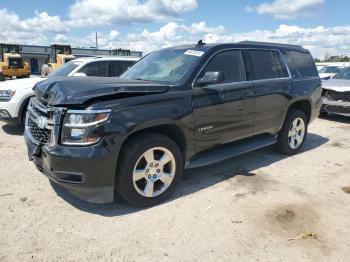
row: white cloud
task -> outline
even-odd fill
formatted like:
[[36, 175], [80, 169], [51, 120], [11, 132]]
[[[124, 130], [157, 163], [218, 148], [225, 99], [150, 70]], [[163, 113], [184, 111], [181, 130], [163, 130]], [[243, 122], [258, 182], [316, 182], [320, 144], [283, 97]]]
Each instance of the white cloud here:
[[93, 25], [98, 26], [109, 24], [118, 23], [128, 24], [138, 22], [148, 22], [169, 20], [185, 12], [193, 10], [197, 7], [197, 0], [147, 0], [143, 1], [137, 0], [105, 0], [102, 2], [94, 0], [77, 0], [69, 9], [70, 25], [77, 27]]
[[59, 16], [51, 16], [46, 12], [41, 12], [35, 11], [35, 16], [29, 19], [21, 20], [19, 16], [13, 12], [9, 12], [5, 7], [4, 9], [0, 9], [0, 15], [1, 19], [6, 22], [0, 23], [0, 40], [6, 42], [27, 43], [31, 43], [35, 44], [40, 43], [46, 43], [48, 39], [45, 35], [47, 33], [58, 33], [62, 34], [68, 32], [68, 29], [65, 24], [61, 20]]
[[[339, 55], [341, 54], [350, 55], [350, 26], [330, 27], [326, 27], [320, 26], [309, 28], [283, 24], [274, 30], [258, 30], [242, 33], [229, 33], [223, 26], [211, 27], [207, 26], [204, 22], [195, 23], [191, 25], [187, 25], [174, 22], [169, 22], [158, 30], [152, 31], [146, 29], [139, 33], [131, 33], [124, 35], [119, 33], [115, 34], [112, 30], [109, 34], [99, 34], [99, 46], [106, 48], [127, 48], [133, 50], [143, 51], [145, 54], [149, 52], [160, 48], [177, 45], [196, 43], [199, 39], [203, 39], [206, 43], [230, 43], [248, 40], [253, 41], [262, 41], [302, 45], [304, 47], [311, 50], [312, 54], [316, 57], [323, 58], [327, 52], [331, 55]], [[85, 38], [77, 40], [81, 45], [90, 46], [94, 44], [94, 33]], [[73, 43], [76, 40], [71, 39]]]
[[262, 15], [271, 15], [275, 18], [280, 19], [294, 19], [302, 17], [309, 17], [313, 15], [319, 8], [323, 6], [325, 0], [296, 0], [292, 1], [288, 0], [276, 0], [270, 3], [262, 3], [258, 5], [253, 7], [249, 6], [246, 7], [246, 11], [251, 12], [256, 12]]

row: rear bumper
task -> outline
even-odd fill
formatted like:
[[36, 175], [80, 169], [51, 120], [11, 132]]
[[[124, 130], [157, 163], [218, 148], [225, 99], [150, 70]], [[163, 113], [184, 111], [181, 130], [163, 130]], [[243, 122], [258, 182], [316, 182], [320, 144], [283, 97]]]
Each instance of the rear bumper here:
[[26, 132], [24, 136], [27, 145], [28, 155], [38, 169], [52, 181], [66, 189], [69, 192], [80, 199], [93, 203], [109, 203], [114, 201], [114, 189], [116, 166], [116, 158], [111, 150], [108, 150], [104, 140], [95, 145], [87, 147], [69, 147], [56, 145], [52, 147], [43, 145], [41, 148], [41, 153], [33, 157], [33, 153], [38, 146], [32, 142]]
[[324, 99], [322, 103], [322, 110], [323, 110], [328, 113], [339, 114], [339, 115], [350, 116], [350, 102], [336, 101], [325, 99]]

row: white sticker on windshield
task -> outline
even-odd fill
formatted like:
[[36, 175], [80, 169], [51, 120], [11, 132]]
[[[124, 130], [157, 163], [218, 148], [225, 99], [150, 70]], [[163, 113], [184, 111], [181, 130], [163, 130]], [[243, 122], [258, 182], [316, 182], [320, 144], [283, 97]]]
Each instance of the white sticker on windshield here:
[[201, 51], [192, 50], [188, 50], [183, 54], [188, 55], [200, 57], [205, 53]]

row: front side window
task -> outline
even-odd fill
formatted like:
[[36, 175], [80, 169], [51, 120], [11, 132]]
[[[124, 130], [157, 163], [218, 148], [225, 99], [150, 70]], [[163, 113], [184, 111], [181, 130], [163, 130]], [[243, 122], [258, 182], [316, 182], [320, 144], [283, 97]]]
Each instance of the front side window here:
[[106, 61], [99, 61], [97, 62], [92, 62], [86, 65], [81, 69], [80, 68], [79, 73], [83, 73], [87, 76], [108, 77], [108, 62]]
[[288, 77], [288, 72], [284, 63], [279, 53], [275, 51], [269, 50], [249, 50], [251, 61], [252, 67], [254, 71], [255, 75], [255, 80], [272, 79]]
[[136, 62], [132, 61], [109, 61], [109, 65], [108, 72], [109, 77], [117, 77], [121, 75], [123, 73]]
[[327, 66], [323, 68], [320, 71], [320, 73], [338, 73], [343, 69], [342, 67], [332, 66]]
[[224, 76], [224, 81], [221, 83], [241, 82], [246, 80], [246, 74], [242, 54], [240, 50], [232, 50], [230, 51], [224, 51], [219, 53], [212, 58], [201, 73], [199, 77], [200, 79], [207, 72], [223, 72]]
[[80, 63], [82, 62], [76, 62], [72, 61], [65, 64], [61, 67], [51, 73], [47, 76], [48, 78], [55, 77], [63, 76], [67, 76], [75, 69], [82, 64]]
[[199, 62], [204, 52], [196, 50], [178, 49], [164, 49], [166, 50], [157, 51], [150, 54], [145, 57], [138, 62], [123, 74], [119, 78], [127, 79], [142, 80], [159, 82], [172, 84], [176, 84], [182, 81], [186, 80], [193, 71], [195, 67]]

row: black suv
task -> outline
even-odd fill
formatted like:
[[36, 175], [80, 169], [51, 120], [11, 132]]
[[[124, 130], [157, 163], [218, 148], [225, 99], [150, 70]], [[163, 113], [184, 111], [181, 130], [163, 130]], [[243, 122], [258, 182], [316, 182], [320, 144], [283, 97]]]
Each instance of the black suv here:
[[321, 82], [312, 57], [308, 51], [299, 46], [251, 42], [242, 42], [234, 44], [205, 44], [200, 41], [197, 45], [182, 46], [163, 49], [147, 55], [121, 76], [113, 79], [68, 77], [48, 79], [34, 86], [35, 96], [30, 102], [26, 119], [25, 137], [29, 156], [40, 171], [78, 197], [91, 202], [102, 203], [114, 201], [115, 191], [129, 203], [141, 206], [153, 205], [167, 198], [173, 191], [185, 168], [192, 168], [202, 166], [269, 145], [275, 144], [278, 151], [287, 154], [294, 154], [300, 151], [306, 137], [308, 124], [319, 115], [321, 103]]

